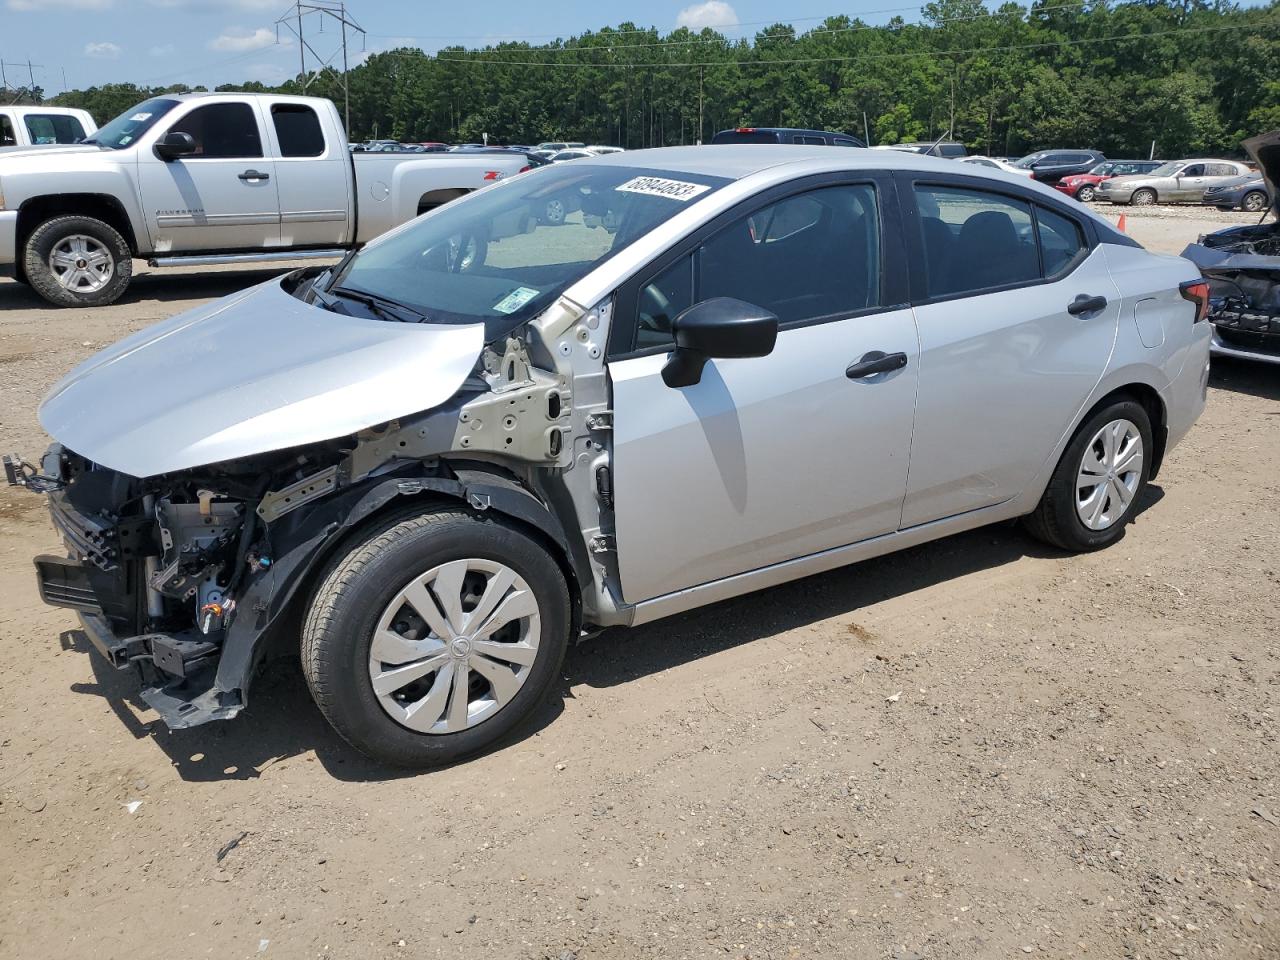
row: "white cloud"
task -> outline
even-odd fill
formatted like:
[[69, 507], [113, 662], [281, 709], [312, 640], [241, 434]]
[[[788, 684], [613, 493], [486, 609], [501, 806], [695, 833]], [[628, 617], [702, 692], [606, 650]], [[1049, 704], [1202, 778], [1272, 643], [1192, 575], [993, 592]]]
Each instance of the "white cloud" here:
[[112, 42], [106, 41], [99, 42], [90, 42], [85, 45], [84, 52], [86, 56], [103, 59], [118, 59], [123, 49], [118, 45]]
[[678, 27], [684, 27], [694, 31], [700, 31], [705, 28], [715, 28], [736, 26], [739, 22], [737, 13], [731, 5], [723, 0], [705, 0], [705, 2], [692, 5], [681, 10], [677, 17], [676, 23]]
[[209, 42], [208, 47], [213, 50], [228, 52], [244, 52], [261, 49], [276, 43], [276, 33], [265, 26], [252, 31], [248, 31], [241, 28], [230, 28]]
[[113, 4], [113, 0], [6, 0], [8, 9], [20, 12], [47, 11], [52, 12], [70, 9], [83, 10], [104, 10], [110, 8]]
[[149, 49], [149, 54], [154, 57], [165, 57], [172, 56], [176, 51], [175, 45], [171, 43], [154, 46]]

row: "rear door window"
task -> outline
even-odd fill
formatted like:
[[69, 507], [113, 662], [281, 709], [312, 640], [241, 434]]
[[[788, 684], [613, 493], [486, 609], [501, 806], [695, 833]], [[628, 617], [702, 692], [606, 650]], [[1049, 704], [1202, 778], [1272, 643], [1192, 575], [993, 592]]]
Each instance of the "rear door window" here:
[[314, 109], [302, 104], [274, 104], [271, 108], [272, 120], [282, 157], [315, 157], [325, 153], [325, 141], [320, 121]]
[[916, 184], [915, 195], [924, 252], [928, 297], [947, 297], [1035, 281], [1041, 277], [1030, 203], [990, 192], [961, 188]]

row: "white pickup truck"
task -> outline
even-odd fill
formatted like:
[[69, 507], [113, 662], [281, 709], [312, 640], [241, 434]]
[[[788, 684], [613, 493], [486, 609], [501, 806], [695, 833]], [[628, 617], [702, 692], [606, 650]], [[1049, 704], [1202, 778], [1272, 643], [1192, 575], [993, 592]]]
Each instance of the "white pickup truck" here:
[[28, 283], [49, 302], [62, 306], [98, 306], [116, 301], [130, 283], [134, 256], [158, 267], [334, 258], [391, 228], [452, 199], [527, 168], [531, 160], [520, 152], [417, 154], [351, 154], [336, 107], [330, 101], [316, 98], [236, 93], [163, 96], [145, 101], [106, 124], [81, 144], [0, 151], [0, 271]]
[[0, 107], [0, 148], [26, 147], [49, 144], [74, 144], [93, 134], [98, 129], [91, 115], [86, 110], [51, 106], [9, 105]]

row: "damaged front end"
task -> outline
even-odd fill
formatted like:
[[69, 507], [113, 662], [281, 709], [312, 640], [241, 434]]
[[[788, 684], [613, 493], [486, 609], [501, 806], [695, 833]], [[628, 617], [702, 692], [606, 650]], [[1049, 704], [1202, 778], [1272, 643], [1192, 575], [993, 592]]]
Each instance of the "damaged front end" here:
[[1273, 200], [1273, 207], [1260, 223], [1227, 229], [1203, 236], [1182, 251], [1182, 256], [1196, 264], [1210, 284], [1211, 296], [1209, 318], [1214, 332], [1210, 347], [1214, 354], [1280, 364], [1280, 223], [1275, 205], [1280, 204], [1277, 188], [1280, 183], [1280, 130], [1247, 140], [1244, 146], [1262, 170]]

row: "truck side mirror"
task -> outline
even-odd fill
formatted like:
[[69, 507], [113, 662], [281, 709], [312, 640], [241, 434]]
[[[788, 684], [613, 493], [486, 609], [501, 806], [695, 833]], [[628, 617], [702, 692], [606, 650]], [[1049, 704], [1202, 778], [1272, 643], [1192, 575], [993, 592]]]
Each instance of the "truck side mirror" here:
[[196, 140], [188, 133], [176, 131], [170, 131], [154, 145], [157, 156], [166, 162], [180, 157], [194, 154], [197, 148]]
[[699, 382], [706, 362], [711, 358], [737, 358], [766, 356], [774, 349], [779, 323], [777, 316], [761, 307], [732, 298], [720, 297], [698, 302], [681, 313], [671, 322], [676, 348], [662, 370], [663, 381], [670, 387], [690, 386]]

